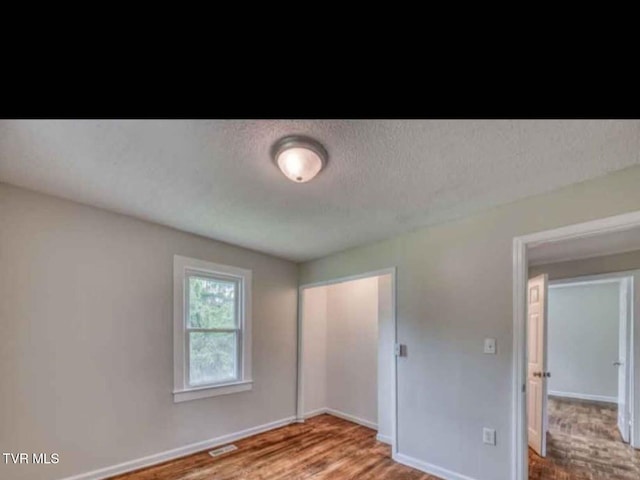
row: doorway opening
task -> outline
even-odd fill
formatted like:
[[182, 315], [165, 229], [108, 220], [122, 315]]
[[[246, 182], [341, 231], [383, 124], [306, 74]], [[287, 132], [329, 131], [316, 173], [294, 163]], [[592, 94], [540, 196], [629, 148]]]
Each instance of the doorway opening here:
[[571, 479], [602, 478], [623, 480], [640, 478], [640, 390], [640, 341], [640, 315], [632, 315], [640, 310], [640, 212], [627, 214], [514, 238], [514, 350], [513, 437], [514, 459], [512, 467], [514, 480], [564, 478]]
[[395, 292], [395, 268], [314, 284], [302, 285], [299, 290], [298, 344], [298, 380], [297, 421], [302, 422], [317, 415], [329, 414], [364, 426], [377, 431], [376, 440], [392, 445], [392, 455], [396, 454], [396, 360], [395, 353], [396, 331]]
[[[541, 266], [531, 268], [528, 289], [528, 345], [527, 410], [530, 478], [587, 478], [636, 479], [640, 474], [640, 453], [633, 450], [629, 445], [633, 437], [631, 417], [634, 391], [628, 387], [633, 376], [631, 327], [633, 323], [634, 272], [586, 276], [547, 281], [549, 274], [537, 272], [550, 270], [553, 275], [567, 276], [572, 267], [559, 268]], [[593, 260], [569, 263], [569, 265], [593, 265]]]

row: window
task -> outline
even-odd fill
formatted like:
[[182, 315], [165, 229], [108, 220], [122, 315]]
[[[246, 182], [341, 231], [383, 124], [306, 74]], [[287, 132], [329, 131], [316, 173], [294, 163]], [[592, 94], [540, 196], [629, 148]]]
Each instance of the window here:
[[174, 260], [174, 401], [178, 402], [218, 395], [250, 390], [252, 385], [251, 374], [251, 271], [175, 255]]

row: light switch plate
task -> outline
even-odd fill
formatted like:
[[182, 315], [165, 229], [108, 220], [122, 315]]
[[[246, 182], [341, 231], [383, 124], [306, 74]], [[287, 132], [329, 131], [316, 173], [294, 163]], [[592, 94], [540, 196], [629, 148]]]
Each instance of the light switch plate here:
[[406, 345], [402, 344], [395, 344], [394, 352], [397, 357], [406, 357], [407, 355], [407, 350]]
[[496, 339], [494, 338], [486, 338], [484, 341], [484, 353], [487, 354], [496, 354]]
[[492, 445], [495, 446], [496, 444], [496, 430], [494, 429], [487, 428], [483, 428], [483, 443], [488, 445]]

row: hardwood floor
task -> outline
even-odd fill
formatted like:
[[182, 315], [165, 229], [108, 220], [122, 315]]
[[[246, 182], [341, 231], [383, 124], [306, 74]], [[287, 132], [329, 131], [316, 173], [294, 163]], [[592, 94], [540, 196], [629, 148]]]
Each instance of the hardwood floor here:
[[550, 398], [548, 410], [549, 418], [549, 431], [547, 435], [547, 458], [541, 458], [530, 449], [529, 454], [529, 480], [640, 480], [640, 450], [636, 450], [622, 442], [617, 427], [617, 406], [608, 404], [556, 398]]
[[214, 458], [203, 452], [145, 469], [111, 478], [121, 480], [226, 480], [329, 479], [333, 480], [358, 479], [437, 480], [437, 478], [391, 461], [390, 447], [377, 441], [373, 430], [327, 415], [322, 415], [308, 420], [303, 424], [294, 424], [235, 442], [239, 450]]

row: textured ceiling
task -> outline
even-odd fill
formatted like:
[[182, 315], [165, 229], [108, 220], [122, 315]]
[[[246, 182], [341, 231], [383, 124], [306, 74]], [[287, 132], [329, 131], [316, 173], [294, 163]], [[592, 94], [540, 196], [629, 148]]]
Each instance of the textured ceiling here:
[[[423, 226], [447, 220], [611, 172], [640, 162], [640, 121], [181, 121], [68, 121], [0, 121], [0, 181], [78, 201], [295, 260], [307, 260]], [[269, 157], [270, 146], [283, 135], [306, 134], [324, 143], [330, 155], [328, 168], [309, 184], [296, 184], [283, 177]]]
[[539, 265], [565, 261], [597, 257], [607, 255], [640, 250], [640, 228], [632, 228], [626, 230], [561, 241], [544, 243], [533, 247], [528, 250], [529, 265]]

